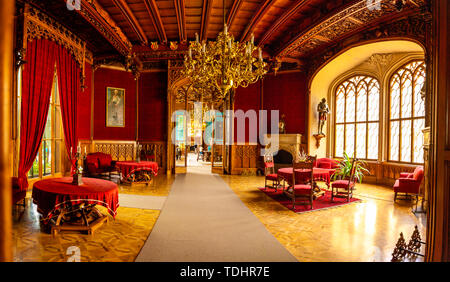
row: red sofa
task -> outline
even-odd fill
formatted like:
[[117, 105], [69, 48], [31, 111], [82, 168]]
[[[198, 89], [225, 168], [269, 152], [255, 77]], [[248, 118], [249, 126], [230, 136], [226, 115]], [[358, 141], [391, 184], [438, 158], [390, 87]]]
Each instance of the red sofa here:
[[20, 179], [17, 177], [12, 177], [12, 196], [13, 204], [17, 204], [18, 202], [23, 201], [23, 204], [20, 205], [23, 205], [25, 208], [25, 199], [27, 190], [22, 188], [22, 179]]
[[416, 196], [416, 200], [418, 200], [419, 190], [420, 192], [420, 186], [424, 176], [424, 171], [423, 166], [420, 166], [416, 167], [413, 173], [400, 173], [400, 178], [396, 180], [396, 181], [393, 188], [394, 188], [395, 195], [394, 197], [394, 201], [396, 201], [398, 193], [413, 194]]
[[334, 174], [335, 170], [339, 167], [339, 162], [333, 159], [329, 158], [319, 158], [313, 163], [314, 168], [318, 168], [327, 169], [329, 170], [330, 177]]
[[91, 153], [86, 156], [85, 165], [85, 170], [87, 175], [90, 176], [96, 176], [100, 175], [104, 173], [108, 173], [110, 178], [112, 172], [117, 171], [116, 166], [116, 161], [113, 161], [110, 155], [105, 153], [97, 152], [95, 153]]

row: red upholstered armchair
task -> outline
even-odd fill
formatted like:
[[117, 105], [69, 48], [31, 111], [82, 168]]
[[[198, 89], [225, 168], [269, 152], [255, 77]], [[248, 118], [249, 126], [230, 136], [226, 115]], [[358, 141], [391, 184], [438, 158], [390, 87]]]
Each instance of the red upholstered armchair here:
[[22, 181], [22, 179], [20, 179], [17, 177], [12, 177], [12, 196], [13, 204], [17, 204], [18, 202], [23, 201], [23, 204], [20, 205], [23, 205], [25, 207], [26, 202], [25, 204], [26, 191], [27, 193], [26, 188], [23, 188]]
[[111, 172], [117, 171], [116, 166], [116, 161], [113, 161], [110, 155], [105, 153], [97, 152], [95, 153], [91, 153], [86, 156], [85, 165], [85, 170], [87, 175], [90, 176], [98, 176], [99, 174], [108, 173], [110, 178], [111, 176]]
[[400, 178], [396, 180], [393, 188], [395, 193], [394, 201], [396, 201], [398, 193], [405, 193], [407, 197], [409, 193], [416, 196], [416, 200], [418, 200], [419, 193], [420, 189], [420, 186], [424, 176], [424, 171], [423, 166], [419, 166], [415, 168], [414, 173], [400, 173]]

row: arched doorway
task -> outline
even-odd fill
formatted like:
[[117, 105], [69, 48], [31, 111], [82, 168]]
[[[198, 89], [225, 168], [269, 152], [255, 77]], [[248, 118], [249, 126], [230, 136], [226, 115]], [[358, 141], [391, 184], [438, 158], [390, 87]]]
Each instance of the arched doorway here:
[[220, 98], [218, 90], [213, 87], [207, 89], [194, 87], [187, 78], [182, 75], [183, 63], [179, 61], [169, 61], [168, 78], [168, 90], [167, 94], [168, 108], [168, 127], [167, 158], [168, 162], [167, 173], [185, 173], [187, 169], [190, 165], [196, 165], [211, 166], [211, 171], [217, 173], [223, 173], [229, 170], [230, 159], [229, 156], [230, 151], [226, 141], [225, 129], [226, 131], [224, 112], [231, 107], [231, 99], [232, 93], [224, 99]]

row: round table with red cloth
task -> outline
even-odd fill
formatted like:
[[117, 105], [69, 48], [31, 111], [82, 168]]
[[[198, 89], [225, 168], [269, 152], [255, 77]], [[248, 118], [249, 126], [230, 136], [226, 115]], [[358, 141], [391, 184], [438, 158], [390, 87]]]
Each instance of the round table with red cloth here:
[[76, 185], [72, 184], [73, 177], [65, 177], [61, 178], [53, 178], [34, 182], [32, 194], [33, 201], [37, 206], [39, 212], [43, 215], [44, 219], [49, 219], [60, 209], [64, 208], [65, 204], [75, 205], [85, 203], [92, 205], [98, 204], [107, 208], [110, 215], [115, 217], [117, 213], [117, 208], [119, 207], [118, 188], [117, 184], [110, 181], [100, 179], [83, 177], [82, 179], [83, 183], [82, 185]]
[[[314, 180], [325, 181], [327, 185], [328, 187], [330, 183], [330, 177], [334, 172], [334, 170], [319, 168], [313, 168], [313, 174]], [[293, 170], [292, 166], [287, 168], [282, 168], [278, 169], [277, 173], [280, 177], [284, 179], [290, 184], [292, 181], [292, 176]], [[301, 183], [307, 182], [309, 179], [310, 171], [306, 169], [296, 169], [296, 182]]]
[[118, 170], [122, 175], [122, 178], [125, 179], [129, 178], [131, 174], [132, 174], [139, 171], [146, 171], [150, 172], [155, 176], [157, 175], [158, 171], [158, 163], [150, 161], [142, 161], [138, 162], [132, 161], [120, 161], [115, 163]]

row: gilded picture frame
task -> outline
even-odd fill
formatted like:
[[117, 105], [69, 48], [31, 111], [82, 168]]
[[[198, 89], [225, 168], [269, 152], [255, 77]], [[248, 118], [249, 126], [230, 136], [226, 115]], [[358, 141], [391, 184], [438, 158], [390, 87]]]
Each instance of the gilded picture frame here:
[[125, 127], [125, 89], [111, 87], [107, 87], [106, 94], [106, 127]]

